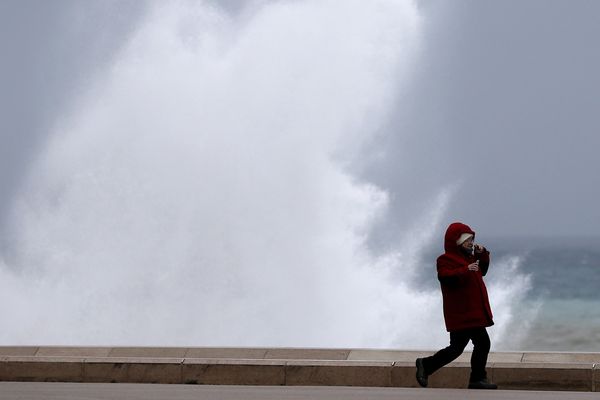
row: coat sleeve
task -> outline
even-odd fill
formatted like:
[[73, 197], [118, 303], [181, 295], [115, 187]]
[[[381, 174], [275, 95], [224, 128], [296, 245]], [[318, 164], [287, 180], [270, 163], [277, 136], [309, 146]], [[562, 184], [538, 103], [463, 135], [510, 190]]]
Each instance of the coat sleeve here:
[[487, 274], [490, 263], [490, 254], [488, 250], [484, 248], [483, 252], [475, 255], [477, 260], [479, 260], [479, 267], [483, 277]]
[[467, 264], [463, 265], [457, 264], [455, 261], [449, 260], [443, 257], [439, 257], [437, 261], [437, 266], [438, 278], [441, 283], [453, 284], [458, 283], [463, 275], [468, 272]]

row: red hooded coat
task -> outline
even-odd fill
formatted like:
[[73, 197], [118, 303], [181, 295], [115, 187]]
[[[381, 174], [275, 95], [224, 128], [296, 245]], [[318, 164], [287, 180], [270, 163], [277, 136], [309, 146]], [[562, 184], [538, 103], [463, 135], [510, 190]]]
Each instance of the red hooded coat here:
[[[485, 250], [481, 254], [467, 255], [462, 252], [456, 242], [463, 233], [475, 234], [468, 225], [457, 222], [451, 224], [448, 228], [445, 235], [445, 253], [437, 258], [437, 270], [442, 292], [444, 315], [447, 331], [452, 332], [470, 328], [487, 327], [493, 325], [493, 318], [488, 298], [487, 290], [483, 278], [487, 272], [490, 261], [489, 251]], [[467, 266], [479, 259], [479, 271], [470, 271]]]

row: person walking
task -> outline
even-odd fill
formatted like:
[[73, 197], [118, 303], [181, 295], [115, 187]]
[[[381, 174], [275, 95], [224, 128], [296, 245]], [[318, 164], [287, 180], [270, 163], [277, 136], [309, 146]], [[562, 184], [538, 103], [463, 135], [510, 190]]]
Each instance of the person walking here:
[[460, 222], [456, 222], [449, 225], [445, 234], [444, 247], [446, 252], [437, 258], [437, 271], [442, 293], [445, 325], [450, 337], [450, 345], [431, 356], [416, 359], [416, 378], [421, 387], [428, 386], [428, 376], [457, 358], [462, 354], [469, 340], [474, 344], [471, 360], [471, 371], [468, 388], [473, 389], [497, 389], [497, 385], [488, 382], [485, 368], [491, 344], [486, 328], [494, 324], [486, 287], [483, 278], [487, 273], [490, 262], [490, 253], [485, 247], [474, 243], [475, 233], [469, 226]]

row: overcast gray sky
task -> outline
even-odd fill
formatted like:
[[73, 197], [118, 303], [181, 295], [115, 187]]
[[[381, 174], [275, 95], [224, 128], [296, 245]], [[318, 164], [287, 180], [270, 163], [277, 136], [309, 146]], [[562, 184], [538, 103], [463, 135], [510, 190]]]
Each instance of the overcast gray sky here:
[[600, 186], [598, 152], [600, 145], [600, 54], [598, 49], [600, 1], [477, 1], [473, 0], [435, 1], [421, 2], [425, 25], [423, 46], [418, 65], [418, 71], [406, 96], [412, 105], [407, 109], [400, 109], [406, 102], [401, 100], [395, 117], [386, 129], [389, 153], [374, 170], [382, 186], [391, 188], [396, 198], [391, 215], [400, 219], [413, 212], [434, 195], [437, 188], [449, 182], [461, 181], [449, 207], [447, 220], [464, 220], [480, 231], [493, 235], [600, 235]]
[[[597, 152], [600, 144], [600, 53], [598, 49], [600, 2], [591, 0], [565, 1], [532, 0], [524, 1], [430, 0], [419, 2], [425, 27], [416, 70], [407, 88], [402, 88], [391, 120], [382, 127], [381, 139], [374, 147], [387, 149], [381, 158], [371, 158], [364, 175], [391, 193], [390, 226], [402, 229], [444, 186], [457, 185], [444, 223], [460, 219], [491, 235], [531, 234], [560, 235], [600, 235], [600, 183]], [[131, 1], [5, 1], [0, 2], [0, 87], [0, 189], [0, 216], [4, 214], [32, 158], [37, 154], [53, 122], [77, 92], [85, 90], [95, 72], [106, 65], [145, 11], [144, 3]], [[232, 1], [222, 3], [232, 12], [239, 12], [239, 3]]]
[[61, 0], [49, 2], [41, 0], [31, 0], [19, 1], [0, 1], [0, 88], [0, 137], [2, 141], [0, 148], [0, 218], [10, 204], [13, 194], [29, 164], [38, 152], [55, 119], [69, 105], [69, 101], [79, 92], [84, 91], [95, 71], [107, 63], [142, 12], [143, 6], [127, 0], [120, 1], [84, 2], [73, 0]]

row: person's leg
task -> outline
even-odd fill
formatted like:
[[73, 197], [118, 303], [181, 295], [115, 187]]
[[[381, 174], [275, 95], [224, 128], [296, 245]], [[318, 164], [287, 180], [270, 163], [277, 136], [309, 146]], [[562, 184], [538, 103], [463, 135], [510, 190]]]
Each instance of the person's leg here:
[[471, 361], [471, 372], [470, 381], [473, 382], [485, 380], [487, 376], [485, 368], [491, 344], [486, 328], [478, 328], [472, 330], [471, 339], [474, 346]]
[[433, 356], [427, 357], [422, 359], [425, 374], [430, 375], [442, 367], [454, 360], [461, 355], [470, 339], [470, 335], [468, 331], [457, 331], [455, 332], [450, 332], [450, 345], [434, 354]]

